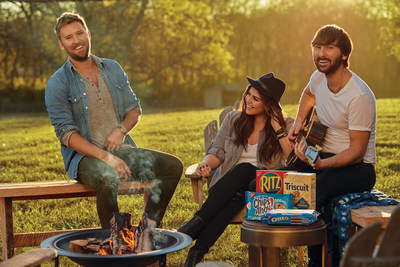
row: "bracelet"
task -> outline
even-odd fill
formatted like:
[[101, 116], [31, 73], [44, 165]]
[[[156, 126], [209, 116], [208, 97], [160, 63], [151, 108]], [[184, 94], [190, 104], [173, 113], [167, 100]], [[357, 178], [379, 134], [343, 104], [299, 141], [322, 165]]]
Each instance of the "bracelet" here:
[[280, 128], [279, 130], [275, 132], [276, 136], [280, 136], [279, 135], [286, 132], [284, 128]]
[[123, 126], [119, 125], [115, 127], [119, 129], [120, 129], [120, 130], [124, 135], [128, 135], [126, 134], [128, 133], [126, 128]]
[[280, 139], [285, 137], [289, 135], [288, 134], [286, 131], [284, 133], [276, 137], [278, 141], [279, 139], [280, 141]]

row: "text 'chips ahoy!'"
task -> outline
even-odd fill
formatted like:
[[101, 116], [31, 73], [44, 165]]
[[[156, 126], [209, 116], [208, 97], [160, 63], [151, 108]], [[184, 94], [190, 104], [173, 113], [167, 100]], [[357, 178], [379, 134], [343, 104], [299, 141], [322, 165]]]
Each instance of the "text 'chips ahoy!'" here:
[[273, 194], [253, 192], [246, 191], [246, 207], [247, 213], [246, 220], [261, 220], [261, 217], [271, 210], [276, 209], [293, 209], [293, 194]]

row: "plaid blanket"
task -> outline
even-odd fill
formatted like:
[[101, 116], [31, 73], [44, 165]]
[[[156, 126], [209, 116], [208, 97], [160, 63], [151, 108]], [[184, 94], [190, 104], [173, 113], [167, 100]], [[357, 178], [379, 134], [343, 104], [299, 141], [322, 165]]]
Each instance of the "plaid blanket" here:
[[396, 205], [400, 203], [400, 202], [381, 192], [375, 189], [370, 192], [366, 191], [361, 193], [351, 193], [332, 199], [327, 207], [325, 213], [325, 219], [328, 229], [328, 244], [331, 251], [332, 266], [339, 266], [340, 260], [344, 252], [346, 244], [349, 239], [349, 227], [354, 226], [351, 219], [350, 211], [353, 209], [357, 209], [366, 206], [379, 206]]

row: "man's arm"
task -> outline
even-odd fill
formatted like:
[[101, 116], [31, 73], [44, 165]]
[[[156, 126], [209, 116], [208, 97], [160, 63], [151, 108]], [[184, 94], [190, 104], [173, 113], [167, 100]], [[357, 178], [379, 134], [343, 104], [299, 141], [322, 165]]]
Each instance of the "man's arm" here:
[[[119, 150], [125, 138], [125, 134], [126, 134], [136, 126], [139, 122], [141, 117], [141, 113], [139, 109], [135, 109], [131, 110], [126, 114], [124, 120], [119, 124], [124, 128], [122, 129], [116, 128], [107, 136], [105, 145], [105, 149], [109, 151], [115, 151]], [[126, 130], [126, 133], [122, 132]]]
[[96, 158], [104, 162], [113, 168], [119, 180], [127, 180], [129, 176], [132, 176], [129, 168], [123, 160], [100, 148], [83, 138], [79, 133], [75, 132], [70, 135], [69, 141], [69, 147], [78, 152], [84, 155], [91, 157]]
[[[334, 156], [329, 158], [324, 159], [318, 158], [314, 166], [315, 169], [339, 168], [358, 163], [362, 161], [366, 152], [369, 140], [370, 135], [370, 131], [361, 131], [349, 130], [350, 144], [349, 148]], [[296, 153], [302, 161], [307, 162], [304, 151], [306, 144], [300, 143], [295, 145], [295, 151]]]
[[316, 102], [315, 99], [315, 95], [311, 93], [309, 86], [310, 85], [307, 85], [302, 94], [299, 103], [297, 114], [295, 121], [288, 134], [287, 141], [288, 141], [290, 146], [292, 147], [295, 145], [297, 136], [299, 133], [303, 125], [303, 122], [307, 116], [312, 107], [314, 107]]

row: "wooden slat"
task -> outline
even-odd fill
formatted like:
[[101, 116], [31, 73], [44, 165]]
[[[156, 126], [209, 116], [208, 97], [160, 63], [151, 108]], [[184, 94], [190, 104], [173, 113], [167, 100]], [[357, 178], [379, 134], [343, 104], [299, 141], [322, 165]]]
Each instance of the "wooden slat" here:
[[393, 210], [396, 206], [394, 205], [390, 205], [388, 206], [366, 206], [359, 209], [355, 209], [351, 210], [351, 217], [353, 222], [358, 225], [362, 227], [365, 227], [371, 223], [375, 221], [380, 221], [382, 224], [382, 228], [385, 228], [388, 220], [390, 217]]
[[17, 256], [6, 261], [4, 261], [0, 263], [0, 267], [19, 267], [36, 266], [40, 266], [40, 264], [50, 261], [56, 258], [57, 256], [57, 252], [55, 249], [45, 248], [37, 248], [39, 249], [34, 249]]
[[212, 143], [218, 131], [218, 127], [217, 122], [216, 120], [213, 120], [206, 126], [203, 133], [204, 137], [204, 142], [205, 154], [207, 154], [208, 149]]
[[224, 119], [229, 112], [233, 111], [233, 106], [232, 108], [231, 106], [226, 108], [220, 113], [219, 118], [219, 126], [221, 126]]
[[41, 242], [46, 239], [53, 236], [60, 234], [85, 230], [89, 230], [98, 229], [100, 228], [85, 228], [87, 229], [81, 228], [83, 229], [72, 229], [64, 230], [52, 231], [44, 232], [22, 233], [18, 233], [14, 234], [14, 247], [29, 247], [40, 246]]
[[[69, 181], [50, 181], [38, 182], [16, 183], [0, 183], [0, 197], [10, 197], [16, 200], [38, 199], [75, 197], [92, 196], [96, 194], [94, 188], [81, 184], [74, 180]], [[119, 185], [119, 194], [139, 193], [149, 189], [152, 186], [153, 182], [144, 183], [133, 181], [131, 182], [121, 182]]]
[[13, 227], [12, 204], [12, 200], [8, 198], [0, 198], [0, 213], [1, 223], [2, 245], [3, 260], [14, 256], [14, 250], [7, 249], [14, 246], [13, 233]]

